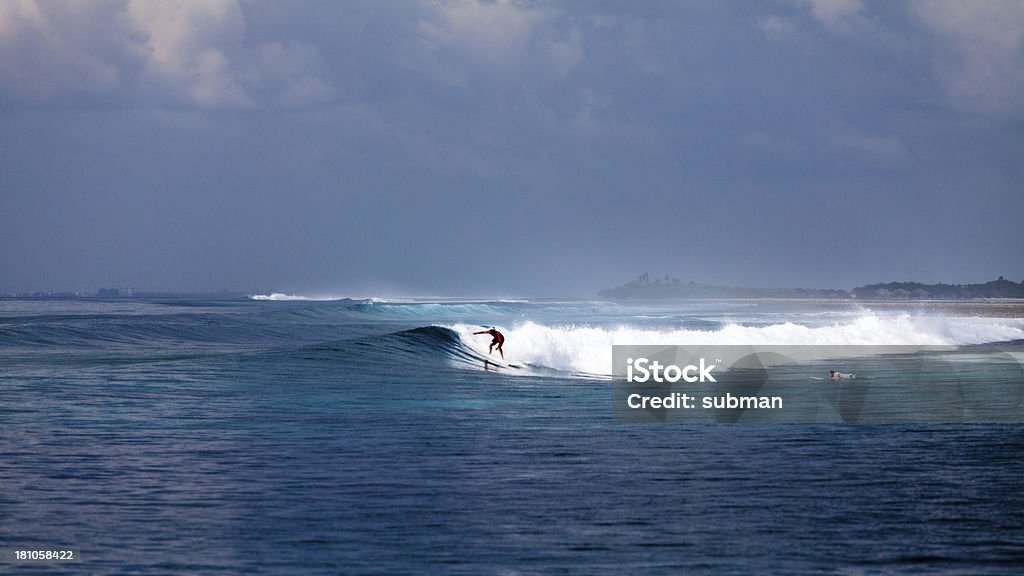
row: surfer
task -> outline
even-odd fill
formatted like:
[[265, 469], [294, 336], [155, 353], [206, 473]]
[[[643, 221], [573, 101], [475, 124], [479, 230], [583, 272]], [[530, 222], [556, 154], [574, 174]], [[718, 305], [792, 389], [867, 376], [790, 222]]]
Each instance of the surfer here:
[[829, 379], [854, 379], [856, 375], [850, 374], [846, 374], [838, 372], [834, 370], [829, 370]]
[[502, 359], [504, 359], [502, 347], [504, 341], [504, 337], [501, 332], [497, 331], [495, 327], [491, 327], [489, 330], [474, 332], [474, 335], [485, 334], [490, 334], [493, 338], [490, 344], [488, 353], [490, 354], [496, 345]]

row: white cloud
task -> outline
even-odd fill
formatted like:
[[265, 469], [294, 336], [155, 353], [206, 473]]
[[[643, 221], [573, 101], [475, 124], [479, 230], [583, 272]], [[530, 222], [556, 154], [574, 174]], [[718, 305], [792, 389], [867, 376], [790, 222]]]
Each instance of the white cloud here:
[[509, 0], [498, 0], [494, 2], [481, 2], [474, 0], [449, 0], [433, 3], [432, 17], [419, 23], [419, 31], [427, 39], [438, 44], [453, 46], [473, 57], [485, 59], [497, 64], [517, 56], [528, 46], [535, 30], [546, 18], [545, 13], [526, 4]]
[[865, 9], [862, 0], [798, 0], [799, 4], [810, 10], [811, 14], [820, 22], [828, 27], [835, 27], [840, 25], [849, 19], [858, 16]]
[[172, 2], [153, 2], [146, 0], [131, 0], [126, 8], [125, 17], [132, 30], [143, 38], [143, 46], [147, 54], [147, 73], [154, 79], [182, 89], [189, 100], [201, 106], [247, 106], [252, 104], [226, 52], [231, 48], [239, 48], [242, 43], [245, 27], [242, 11], [237, 0], [179, 0]]
[[319, 50], [312, 44], [272, 39], [257, 45], [247, 42], [245, 14], [238, 0], [110, 0], [91, 2], [48, 2], [41, 0], [0, 0], [0, 91], [37, 104], [68, 98], [78, 101], [84, 96], [147, 104], [181, 101], [203, 108], [271, 106], [295, 107], [330, 100], [335, 92], [323, 76]]
[[945, 49], [936, 52], [934, 62], [948, 95], [957, 104], [978, 112], [997, 113], [1020, 113], [1024, 103], [1024, 2], [1017, 0], [992, 0], [973, 2], [958, 0], [933, 0], [914, 4], [912, 13], [926, 28], [943, 40]]
[[328, 101], [333, 97], [335, 92], [329, 84], [320, 77], [323, 66], [323, 60], [318, 47], [312, 44], [300, 42], [273, 42], [261, 44], [257, 49], [255, 61], [249, 75], [249, 80], [262, 88], [270, 89], [276, 102], [287, 107], [294, 107]]
[[192, 101], [202, 106], [248, 106], [253, 104], [245, 90], [235, 78], [235, 74], [228, 59], [221, 50], [211, 48], [202, 51], [195, 56], [195, 62], [189, 67], [189, 77], [185, 80], [187, 85], [186, 92]]
[[796, 28], [795, 24], [792, 19], [777, 15], [773, 15], [757, 20], [755, 24], [758, 30], [766, 37], [772, 39], [779, 39], [792, 36]]
[[6, 0], [0, 3], [0, 87], [22, 97], [38, 101], [50, 101], [65, 94], [86, 95], [97, 95], [117, 89], [121, 84], [121, 75], [117, 66], [103, 58], [114, 48], [112, 40], [104, 34], [108, 18], [113, 14], [111, 2], [89, 5], [82, 3], [48, 4], [30, 0]]

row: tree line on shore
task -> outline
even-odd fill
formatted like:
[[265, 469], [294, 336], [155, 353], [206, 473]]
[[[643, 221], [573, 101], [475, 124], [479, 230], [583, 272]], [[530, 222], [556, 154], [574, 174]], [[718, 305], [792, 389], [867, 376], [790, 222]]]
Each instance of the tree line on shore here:
[[1019, 283], [1008, 280], [1001, 276], [996, 280], [984, 283], [964, 284], [928, 284], [917, 282], [894, 282], [870, 284], [858, 287], [851, 290], [803, 288], [756, 288], [716, 285], [682, 281], [678, 278], [667, 276], [653, 278], [644, 272], [635, 279], [619, 286], [598, 291], [601, 297], [610, 299], [739, 298], [824, 298], [954, 300], [1001, 298], [1024, 298], [1024, 281]]

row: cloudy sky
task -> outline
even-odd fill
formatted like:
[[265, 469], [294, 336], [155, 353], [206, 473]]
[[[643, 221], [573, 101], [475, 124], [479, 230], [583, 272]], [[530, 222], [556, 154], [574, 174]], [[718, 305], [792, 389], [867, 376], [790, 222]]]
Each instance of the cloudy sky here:
[[1017, 0], [684, 2], [402, 1], [288, 2], [235, 0], [127, 1], [3, 0], [0, 4], [0, 290], [83, 289], [123, 285], [145, 290], [268, 290], [313, 294], [587, 295], [646, 271], [706, 282], [761, 286], [850, 287], [869, 282], [910, 279], [955, 282], [1024, 277], [1024, 3]]

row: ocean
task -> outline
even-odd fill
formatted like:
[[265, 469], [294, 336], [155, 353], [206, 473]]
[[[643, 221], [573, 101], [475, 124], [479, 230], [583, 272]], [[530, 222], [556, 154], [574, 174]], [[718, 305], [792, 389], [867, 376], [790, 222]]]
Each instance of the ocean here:
[[[622, 424], [612, 418], [609, 377], [613, 344], [717, 344], [946, 345], [982, 358], [997, 343], [1000, 355], [1024, 361], [1024, 304], [860, 303], [845, 301], [698, 301], [643, 303], [555, 300], [316, 300], [268, 295], [237, 299], [0, 299], [0, 548], [79, 550], [81, 564], [0, 564], [0, 572], [118, 574], [590, 574], [769, 573], [802, 574], [1020, 574], [1024, 567], [1024, 424]], [[492, 326], [505, 333], [507, 364], [488, 361], [489, 336], [471, 334]]]

